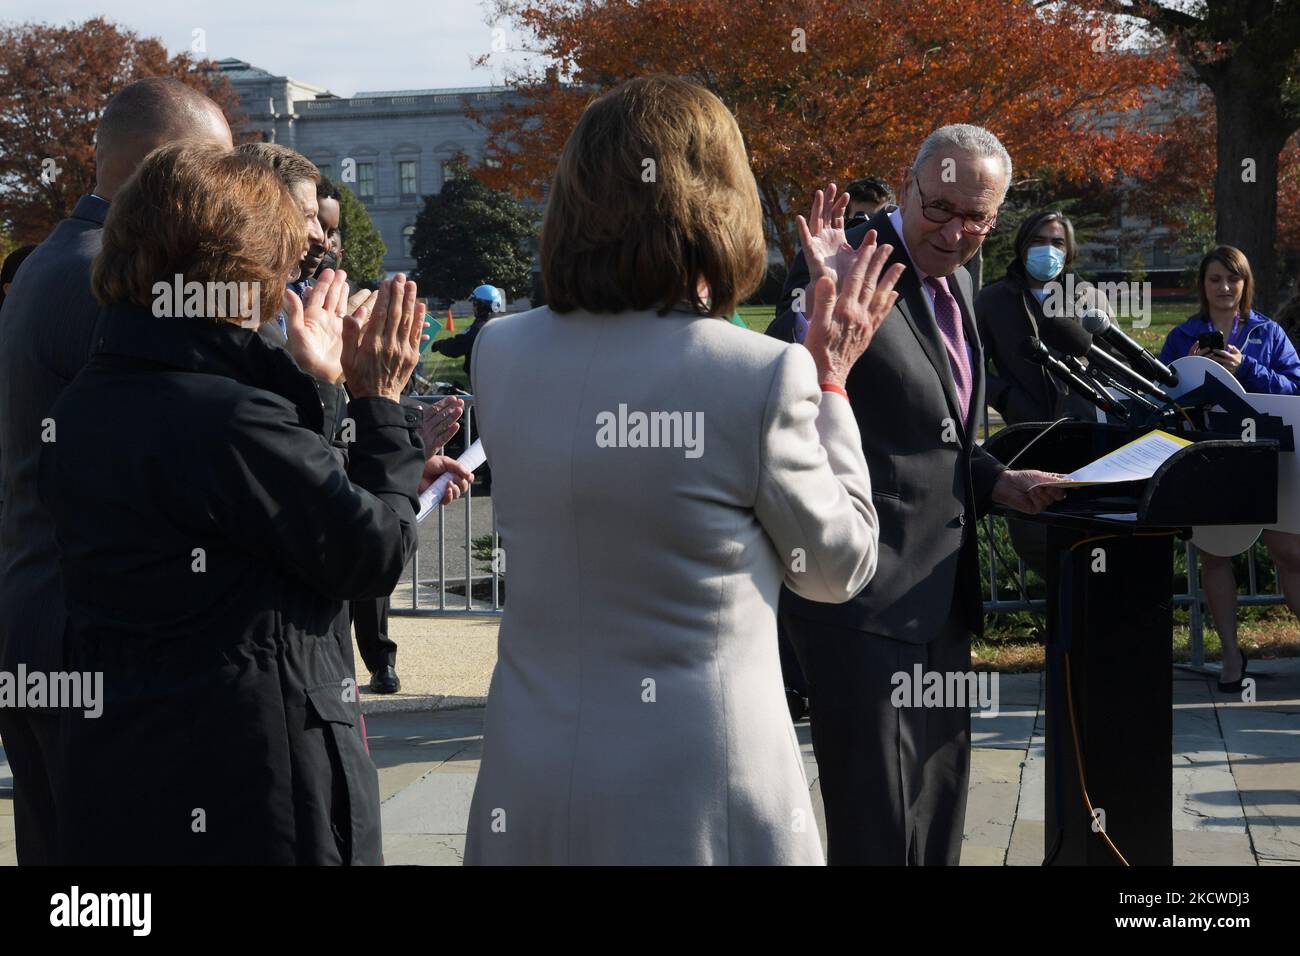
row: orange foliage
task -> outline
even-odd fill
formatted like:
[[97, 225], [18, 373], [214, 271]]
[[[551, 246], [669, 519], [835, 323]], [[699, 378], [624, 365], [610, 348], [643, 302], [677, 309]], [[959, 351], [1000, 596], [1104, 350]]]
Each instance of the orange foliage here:
[[158, 40], [140, 37], [99, 17], [61, 27], [33, 23], [0, 27], [0, 227], [16, 242], [40, 242], [94, 185], [94, 134], [106, 103], [121, 87], [146, 76], [173, 76], [213, 97], [234, 126], [239, 117], [237, 97], [226, 80], [207, 70], [214, 64], [195, 61], [186, 54], [170, 56]]
[[802, 210], [816, 187], [873, 173], [900, 187], [902, 173], [927, 133], [946, 122], [970, 122], [989, 127], [1004, 141], [1016, 165], [1017, 179], [1048, 170], [1068, 181], [1154, 175], [1160, 135], [1122, 121], [1143, 103], [1142, 90], [1165, 86], [1177, 72], [1171, 53], [1122, 49], [1126, 28], [1073, 8], [1035, 11], [1026, 0], [928, 0], [923, 4], [875, 0], [500, 0], [497, 13], [512, 18], [556, 66], [550, 74], [515, 76], [522, 100], [514, 112], [490, 121], [489, 157], [501, 164], [476, 171], [489, 185], [540, 198], [559, 152], [587, 100], [625, 79], [658, 71], [688, 77], [713, 90], [736, 115], [746, 140], [772, 238], [789, 262], [794, 250], [793, 210]]

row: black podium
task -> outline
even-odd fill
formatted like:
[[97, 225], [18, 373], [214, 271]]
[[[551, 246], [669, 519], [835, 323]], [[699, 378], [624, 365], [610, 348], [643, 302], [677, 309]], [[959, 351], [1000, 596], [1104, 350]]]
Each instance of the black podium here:
[[[1045, 864], [1053, 865], [1120, 865], [1172, 865], [1172, 639], [1173, 541], [1196, 525], [1270, 524], [1276, 521], [1279, 443], [1275, 440], [1242, 441], [1202, 430], [1179, 435], [1194, 442], [1178, 451], [1146, 481], [1071, 489], [1066, 499], [1032, 520], [1047, 525], [1048, 630], [1046, 704]], [[1067, 422], [1010, 426], [990, 438], [984, 446], [1002, 462], [1015, 461], [1015, 467], [1069, 473], [1141, 436], [1150, 429], [1103, 423]]]

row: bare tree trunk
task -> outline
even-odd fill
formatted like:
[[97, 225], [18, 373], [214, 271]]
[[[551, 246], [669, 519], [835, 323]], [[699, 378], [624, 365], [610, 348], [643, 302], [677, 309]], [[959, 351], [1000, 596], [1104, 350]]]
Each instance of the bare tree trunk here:
[[1217, 118], [1216, 241], [1239, 248], [1249, 259], [1255, 282], [1255, 302], [1262, 312], [1277, 307], [1278, 273], [1277, 231], [1276, 226], [1279, 155], [1292, 129], [1286, 119], [1280, 91], [1255, 81], [1253, 66], [1239, 58], [1212, 81]]

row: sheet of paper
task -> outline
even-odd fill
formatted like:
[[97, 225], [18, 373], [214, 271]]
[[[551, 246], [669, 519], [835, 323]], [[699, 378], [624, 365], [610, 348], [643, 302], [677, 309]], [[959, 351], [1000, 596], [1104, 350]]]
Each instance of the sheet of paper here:
[[1114, 483], [1142, 480], [1152, 477], [1162, 464], [1179, 450], [1193, 442], [1156, 429], [1093, 462], [1065, 476], [1063, 480], [1043, 483], [1058, 486], [1077, 486]]
[[[416, 522], [422, 522], [437, 506], [442, 499], [453, 476], [449, 473], [444, 473], [431, 484], [420, 496], [420, 508]], [[457, 460], [472, 472], [485, 462], [486, 457], [480, 440], [476, 440]]]

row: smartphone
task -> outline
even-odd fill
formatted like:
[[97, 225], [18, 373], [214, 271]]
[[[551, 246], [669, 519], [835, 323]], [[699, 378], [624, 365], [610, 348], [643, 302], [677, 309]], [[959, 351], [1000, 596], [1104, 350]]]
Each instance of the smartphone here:
[[1199, 334], [1197, 340], [1198, 347], [1203, 350], [1224, 350], [1225, 344], [1223, 332], [1216, 330]]

